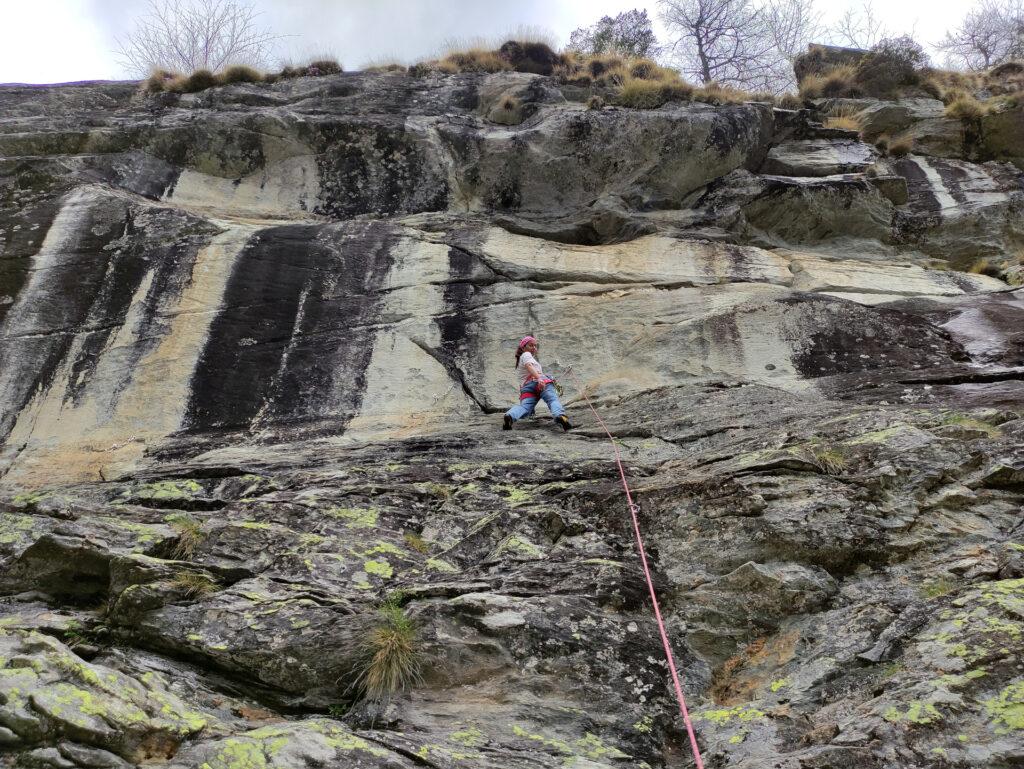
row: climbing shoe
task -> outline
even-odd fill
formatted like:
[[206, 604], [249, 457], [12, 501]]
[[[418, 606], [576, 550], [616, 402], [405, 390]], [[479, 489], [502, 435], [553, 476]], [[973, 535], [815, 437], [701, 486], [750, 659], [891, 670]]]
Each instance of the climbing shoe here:
[[513, 419], [508, 415], [503, 416], [503, 425], [502, 429], [507, 431], [512, 429]]
[[555, 420], [562, 428], [565, 431], [572, 429], [572, 425], [566, 416], [562, 415]]

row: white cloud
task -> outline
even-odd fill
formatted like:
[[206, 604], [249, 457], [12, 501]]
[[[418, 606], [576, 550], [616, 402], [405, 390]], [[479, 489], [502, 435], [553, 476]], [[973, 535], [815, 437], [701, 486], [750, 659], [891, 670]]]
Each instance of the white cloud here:
[[0, 16], [0, 82], [18, 82], [47, 83], [91, 79], [112, 78], [119, 75], [109, 46], [104, 43], [104, 35], [87, 9], [85, 0], [30, 0], [26, 2], [5, 0]]

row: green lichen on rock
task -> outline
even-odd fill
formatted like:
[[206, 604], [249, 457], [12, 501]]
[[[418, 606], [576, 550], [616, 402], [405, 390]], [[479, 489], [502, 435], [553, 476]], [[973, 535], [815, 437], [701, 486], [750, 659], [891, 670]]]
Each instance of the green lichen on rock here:
[[430, 571], [435, 571], [441, 573], [458, 573], [460, 569], [441, 558], [428, 558], [425, 563], [426, 568]]
[[649, 734], [652, 730], [653, 724], [653, 720], [651, 716], [645, 715], [631, 726], [636, 731], [643, 734]]
[[0, 513], [0, 545], [7, 544], [13, 544], [20, 541], [26, 541], [31, 538], [36, 521], [32, 516], [7, 513]]
[[694, 715], [692, 721], [706, 721], [720, 726], [729, 724], [733, 722], [745, 723], [765, 718], [766, 714], [762, 710], [741, 704], [730, 708], [716, 709], [701, 711]]
[[199, 493], [203, 490], [201, 485], [194, 480], [168, 481], [153, 482], [141, 485], [126, 493], [124, 496], [154, 502], [179, 502], [193, 499]]
[[525, 538], [518, 536], [510, 536], [500, 543], [493, 553], [492, 557], [497, 557], [507, 553], [512, 554], [529, 559], [540, 559], [544, 557], [544, 551]]
[[218, 752], [209, 762], [205, 762], [201, 765], [201, 769], [267, 769], [268, 765], [266, 756], [262, 745], [258, 742], [248, 739], [231, 738], [222, 743]]
[[549, 749], [570, 756], [581, 756], [591, 759], [610, 758], [617, 759], [630, 758], [630, 756], [613, 746], [608, 746], [595, 735], [588, 732], [581, 738], [571, 743], [567, 741], [547, 736], [541, 733], [531, 732], [518, 725], [512, 725], [512, 732], [515, 736], [542, 744]]
[[770, 685], [770, 689], [773, 693], [778, 691], [789, 686], [791, 682], [789, 678], [776, 679], [772, 681]]
[[485, 736], [482, 731], [476, 727], [471, 725], [459, 731], [453, 732], [449, 735], [449, 740], [468, 747], [477, 747], [483, 744], [486, 740]]
[[367, 508], [332, 508], [327, 511], [328, 515], [346, 521], [347, 528], [371, 528], [377, 525], [379, 510], [373, 507]]
[[363, 567], [366, 573], [375, 575], [385, 579], [390, 579], [393, 575], [393, 569], [389, 562], [384, 558], [379, 560], [369, 560], [365, 561]]
[[997, 696], [984, 701], [985, 710], [999, 735], [1024, 730], [1024, 680], [1019, 680], [1004, 688]]
[[885, 720], [895, 723], [903, 723], [923, 725], [940, 721], [944, 718], [933, 703], [917, 700], [910, 703], [905, 710], [895, 706], [890, 707], [881, 715]]

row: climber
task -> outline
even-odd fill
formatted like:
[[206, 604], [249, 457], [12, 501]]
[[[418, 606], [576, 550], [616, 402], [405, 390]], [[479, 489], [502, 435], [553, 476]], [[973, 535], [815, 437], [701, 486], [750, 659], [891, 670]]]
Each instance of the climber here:
[[511, 430], [514, 422], [533, 413], [538, 400], [543, 399], [547, 405], [555, 422], [567, 431], [572, 427], [559, 400], [554, 380], [544, 375], [537, 357], [539, 344], [533, 336], [525, 336], [519, 343], [515, 356], [517, 373], [520, 378], [520, 403], [507, 411], [503, 419], [503, 430]]

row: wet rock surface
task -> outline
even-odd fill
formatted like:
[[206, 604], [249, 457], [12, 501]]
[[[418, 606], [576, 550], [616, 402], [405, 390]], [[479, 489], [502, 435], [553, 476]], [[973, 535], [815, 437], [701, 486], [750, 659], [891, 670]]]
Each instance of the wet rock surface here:
[[[0, 90], [0, 764], [19, 767], [265, 769], [322, 767], [690, 767], [609, 445], [575, 383], [592, 397], [623, 452], [698, 735], [708, 767], [1012, 767], [1024, 760], [1024, 569], [1021, 293], [1011, 266], [1024, 242], [1024, 193], [1007, 116], [985, 133], [1000, 149], [949, 140], [947, 121], [927, 99], [855, 104], [873, 132], [918, 131], [915, 153], [899, 161], [820, 125], [820, 112], [773, 110], [765, 104], [589, 110], [545, 76], [352, 74], [146, 98], [126, 83]], [[561, 381], [576, 430], [565, 434], [541, 415], [501, 432], [499, 416], [517, 397], [511, 362], [518, 336], [539, 334], [545, 368]], [[388, 698], [365, 695], [366, 646], [394, 621], [413, 630], [418, 676]], [[492, 120], [506, 94], [521, 103], [515, 120]]]

